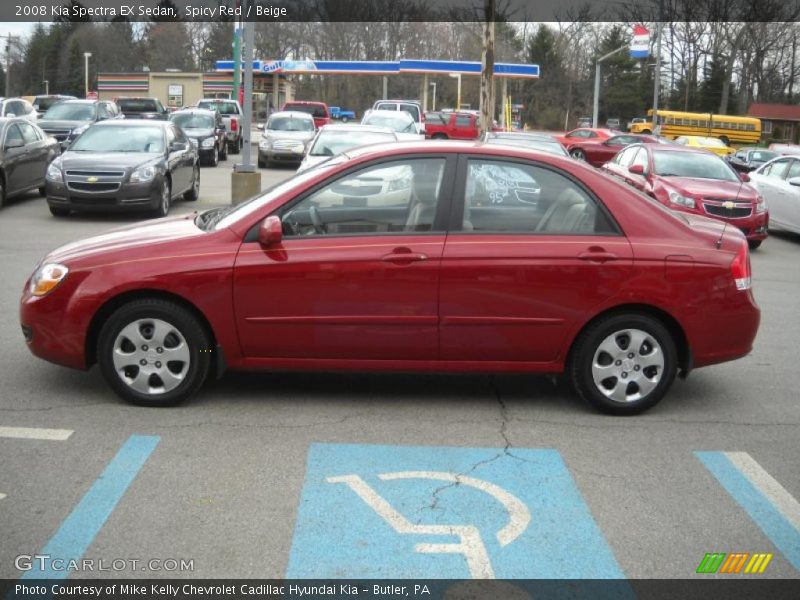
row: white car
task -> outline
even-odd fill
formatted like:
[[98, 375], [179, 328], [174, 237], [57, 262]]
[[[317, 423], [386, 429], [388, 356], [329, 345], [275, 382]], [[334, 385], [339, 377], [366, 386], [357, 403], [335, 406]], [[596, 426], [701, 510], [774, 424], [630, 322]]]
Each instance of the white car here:
[[297, 171], [300, 172], [317, 165], [335, 155], [353, 148], [377, 143], [397, 141], [397, 136], [393, 130], [387, 127], [369, 126], [354, 124], [333, 124], [326, 125], [319, 129]]
[[419, 141], [425, 139], [425, 130], [423, 126], [415, 121], [411, 115], [404, 111], [380, 110], [367, 110], [362, 119], [361, 124], [374, 126], [387, 127], [393, 130], [396, 134], [399, 141]]
[[411, 196], [415, 181], [415, 174], [411, 166], [407, 164], [384, 166], [379, 165], [372, 169], [359, 171], [357, 175], [346, 176], [340, 179], [315, 197], [315, 206], [320, 209], [338, 206], [351, 206], [355, 208], [372, 207], [392, 207], [401, 208], [409, 206]]
[[781, 229], [800, 234], [800, 156], [785, 156], [771, 160], [749, 174], [750, 182], [765, 200], [769, 211], [769, 229]]
[[258, 167], [265, 167], [276, 161], [285, 161], [300, 163], [303, 159], [316, 131], [313, 117], [308, 113], [296, 111], [281, 111], [271, 114], [264, 127], [258, 149]]
[[21, 98], [0, 98], [0, 116], [9, 118], [14, 117], [24, 118], [36, 124], [38, 118], [37, 113], [32, 104], [26, 100]]

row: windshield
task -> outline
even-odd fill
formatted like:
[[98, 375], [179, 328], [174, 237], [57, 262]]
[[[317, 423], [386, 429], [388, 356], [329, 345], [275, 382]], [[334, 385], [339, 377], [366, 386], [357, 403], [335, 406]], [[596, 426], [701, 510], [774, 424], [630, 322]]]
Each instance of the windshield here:
[[657, 150], [652, 152], [655, 174], [662, 176], [672, 176], [730, 181], [739, 181], [739, 177], [725, 161], [716, 155], [700, 152], [682, 152], [672, 151], [666, 152]]
[[238, 115], [239, 111], [235, 102], [229, 101], [204, 101], [198, 102], [198, 107], [206, 109], [219, 111], [221, 115]]
[[313, 168], [296, 174], [292, 177], [283, 181], [242, 203], [204, 212], [198, 216], [195, 222], [202, 230], [217, 230], [229, 227], [241, 219], [257, 211], [262, 207], [276, 199], [293, 188], [319, 176], [321, 172], [324, 172], [350, 159], [344, 153], [336, 157], [328, 160]]
[[353, 148], [365, 145], [378, 143], [395, 141], [396, 139], [394, 135], [387, 132], [361, 132], [360, 131], [322, 131], [317, 138], [309, 153], [312, 156], [332, 156]]
[[209, 129], [213, 128], [215, 122], [214, 118], [208, 115], [194, 114], [185, 113], [183, 114], [174, 114], [171, 118], [175, 125], [183, 129]]
[[43, 116], [41, 120], [63, 120], [86, 121], [94, 120], [96, 115], [96, 108], [94, 104], [75, 104], [62, 102], [52, 106]]
[[758, 162], [766, 162], [775, 158], [779, 156], [779, 154], [774, 152], [766, 151], [753, 151], [750, 156], [750, 160]]
[[268, 121], [266, 127], [267, 130], [276, 131], [284, 131], [303, 132], [314, 131], [315, 128], [313, 120], [305, 118], [305, 119], [289, 117], [271, 117]]
[[284, 111], [304, 112], [318, 118], [324, 118], [327, 116], [323, 106], [318, 105], [288, 103], [283, 106]]
[[91, 127], [70, 146], [69, 151], [108, 153], [113, 152], [138, 153], [160, 153], [164, 151], [164, 133], [162, 128], [158, 127], [116, 125]]
[[118, 105], [123, 112], [159, 112], [159, 108], [156, 101], [152, 99], [142, 99], [120, 98], [117, 102]]
[[367, 125], [388, 127], [393, 130], [400, 133], [411, 133], [416, 132], [414, 121], [407, 113], [399, 112], [394, 115], [379, 115], [373, 114], [365, 117], [362, 124]]

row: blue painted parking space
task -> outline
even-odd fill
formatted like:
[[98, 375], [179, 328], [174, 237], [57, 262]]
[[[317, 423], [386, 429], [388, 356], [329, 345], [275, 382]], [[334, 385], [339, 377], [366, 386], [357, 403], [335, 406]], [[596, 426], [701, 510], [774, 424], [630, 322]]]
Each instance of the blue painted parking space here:
[[286, 576], [292, 578], [449, 578], [612, 579], [625, 577], [559, 453], [553, 449], [515, 449], [511, 453], [494, 448], [414, 447], [335, 444], [313, 444], [309, 449], [306, 474]]

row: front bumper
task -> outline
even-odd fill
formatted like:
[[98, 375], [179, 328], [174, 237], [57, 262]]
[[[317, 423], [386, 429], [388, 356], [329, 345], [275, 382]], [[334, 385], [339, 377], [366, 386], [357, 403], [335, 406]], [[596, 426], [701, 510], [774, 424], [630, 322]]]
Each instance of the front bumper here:
[[159, 205], [162, 177], [156, 176], [152, 181], [144, 183], [121, 183], [114, 186], [110, 184], [102, 184], [98, 186], [96, 191], [74, 189], [67, 184], [47, 180], [46, 187], [47, 202], [50, 207], [86, 211], [106, 212], [111, 211], [130, 211], [155, 209]]
[[302, 161], [305, 155], [305, 151], [299, 152], [287, 150], [265, 149], [259, 147], [258, 154], [259, 152], [259, 158], [264, 162], [269, 161], [278, 162], [282, 161], [289, 162], [296, 162], [298, 163]]

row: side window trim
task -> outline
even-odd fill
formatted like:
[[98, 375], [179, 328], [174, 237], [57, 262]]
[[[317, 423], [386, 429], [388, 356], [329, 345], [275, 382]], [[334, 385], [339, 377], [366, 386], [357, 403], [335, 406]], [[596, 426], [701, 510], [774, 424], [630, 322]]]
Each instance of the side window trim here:
[[524, 231], [501, 231], [497, 232], [487, 231], [467, 231], [463, 230], [464, 207], [466, 199], [466, 182], [470, 160], [477, 160], [514, 163], [549, 170], [564, 177], [574, 184], [594, 202], [599, 211], [603, 213], [613, 231], [602, 233], [594, 233], [587, 236], [617, 236], [624, 237], [624, 232], [615, 218], [598, 196], [581, 181], [568, 172], [545, 163], [514, 158], [499, 157], [494, 155], [460, 153], [459, 157], [452, 197], [452, 206], [447, 234], [468, 235], [518, 236], [530, 236], [545, 237], [565, 234]]

